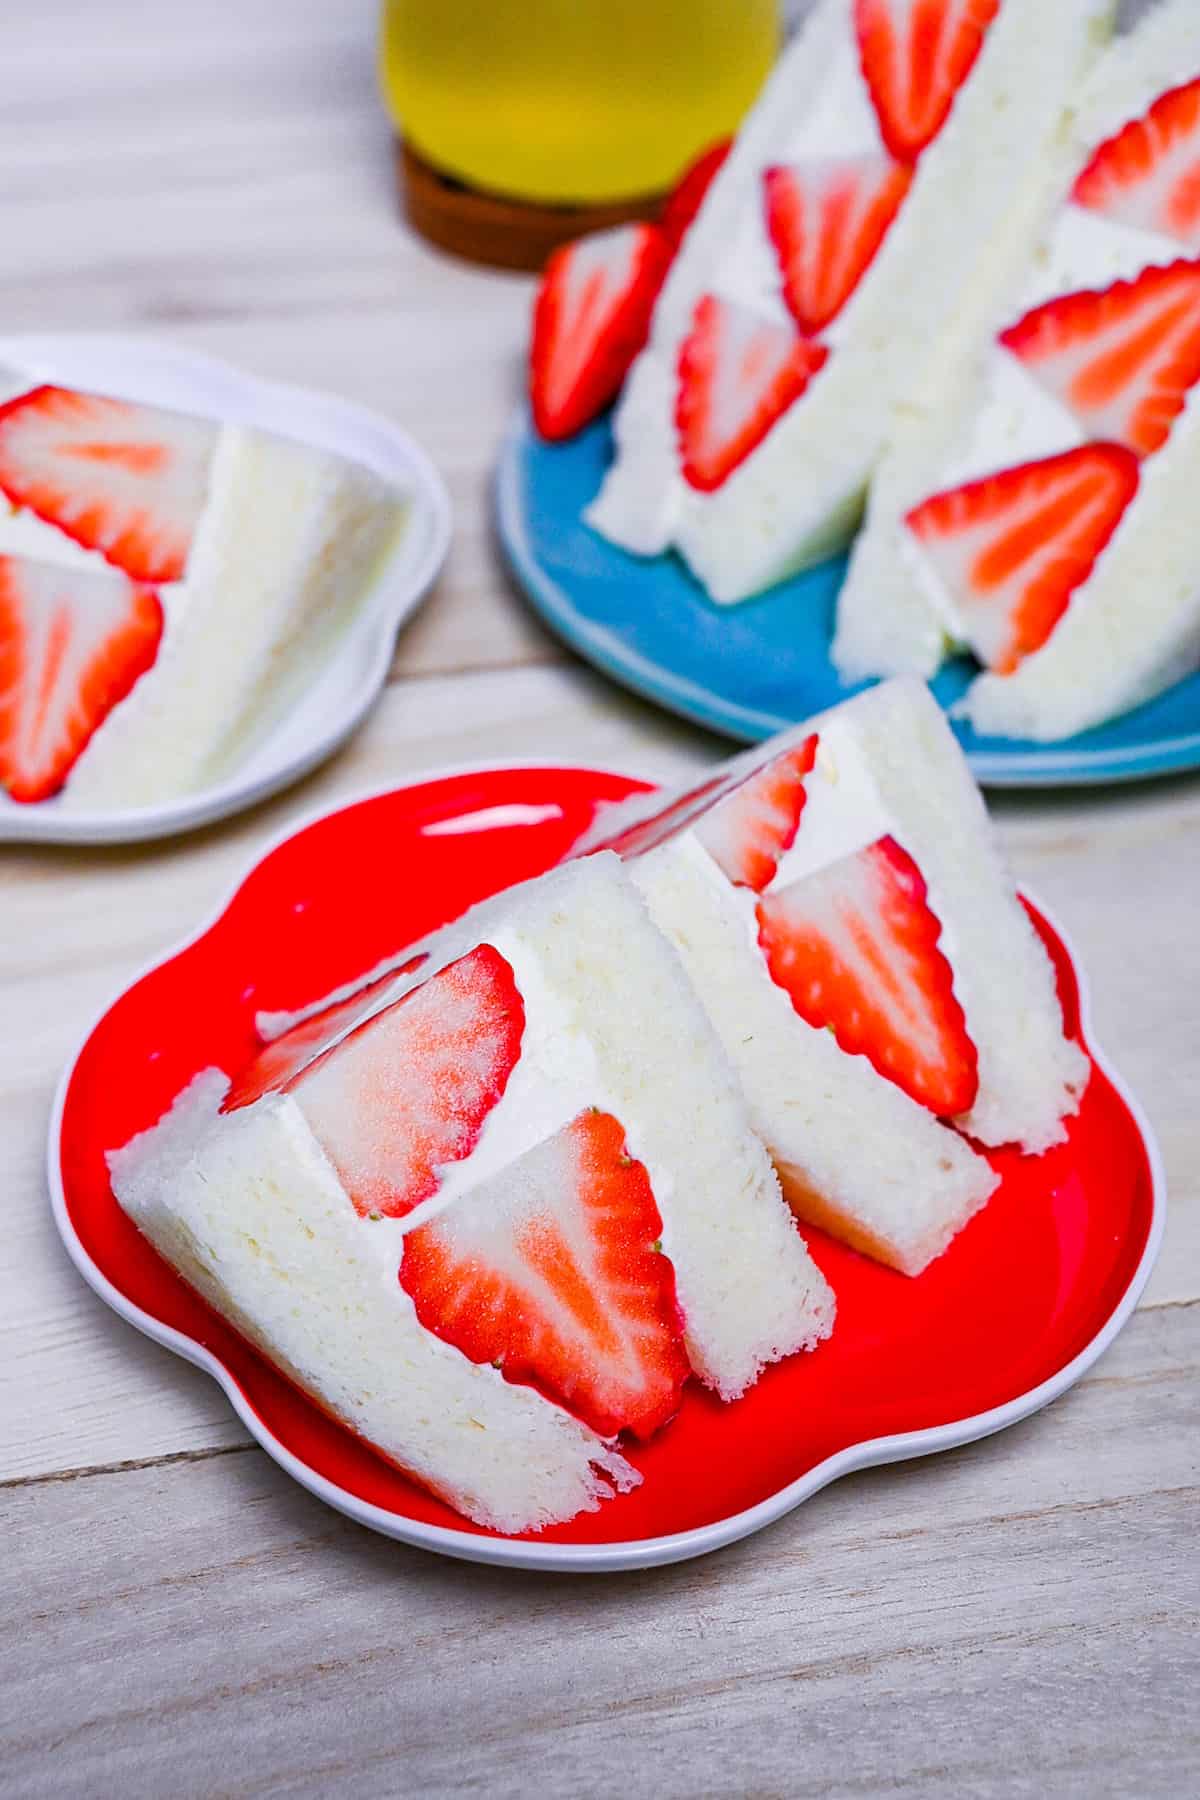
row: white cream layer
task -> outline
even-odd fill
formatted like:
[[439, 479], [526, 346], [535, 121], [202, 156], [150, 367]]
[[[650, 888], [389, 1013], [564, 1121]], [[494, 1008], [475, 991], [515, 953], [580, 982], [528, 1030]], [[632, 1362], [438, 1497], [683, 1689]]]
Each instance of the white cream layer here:
[[[777, 892], [889, 835], [920, 866], [919, 858], [881, 795], [867, 756], [849, 722], [835, 714], [820, 724], [814, 768], [804, 778], [805, 801], [794, 841], [783, 854], [764, 893]], [[954, 934], [936, 887], [921, 869], [929, 907], [941, 926], [938, 948], [949, 964], [957, 997], [966, 1010], [960, 975], [956, 966]], [[775, 986], [758, 942], [757, 894], [747, 889], [733, 887], [764, 981]], [[691, 828], [680, 833], [698, 867], [702, 860], [710, 877], [732, 886]]]
[[[981, 404], [963, 445], [947, 464], [936, 491], [949, 490], [997, 472], [1065, 452], [1086, 442], [1087, 435], [1073, 413], [1034, 379], [1019, 358], [995, 340], [989, 347]], [[1119, 280], [1131, 280], [1150, 266], [1166, 266], [1188, 255], [1182, 244], [1164, 235], [1134, 229], [1069, 202], [1057, 213], [1048, 236], [1035, 257], [1028, 284], [1013, 318], [1018, 318], [1052, 298], [1084, 290], [1103, 290]], [[959, 644], [971, 644], [969, 621], [917, 538], [906, 529], [901, 534], [902, 554], [949, 635]], [[1095, 563], [1100, 567], [1108, 547]]]
[[[527, 942], [501, 927], [488, 931], [484, 940], [508, 962], [524, 1006], [525, 1018], [519, 1056], [501, 1097], [488, 1113], [475, 1146], [467, 1157], [439, 1166], [439, 1190], [402, 1218], [363, 1221], [386, 1279], [397, 1279], [405, 1237], [572, 1122], [588, 1108], [598, 1108], [620, 1119], [631, 1155], [644, 1163], [663, 1222], [663, 1241], [670, 1249], [665, 1205], [673, 1189], [673, 1174], [647, 1153], [647, 1136], [627, 1102], [619, 1105], [604, 1082], [594, 1041], [572, 1019]], [[385, 997], [388, 1005], [422, 983], [464, 952], [463, 943], [448, 945], [448, 953], [398, 981]], [[340, 1037], [355, 1025], [353, 1020], [344, 1025]]]
[[1112, 0], [1063, 0], [1048, 20], [1039, 0], [1005, 0], [938, 137], [925, 149], [903, 207], [849, 301], [823, 335], [834, 351], [800, 398], [718, 490], [701, 494], [682, 479], [673, 422], [677, 354], [699, 294], [711, 290], [779, 315], [778, 274], [763, 220], [761, 170], [773, 162], [879, 149], [878, 125], [861, 71], [850, 0], [822, 0], [771, 77], [709, 193], [659, 296], [650, 344], [632, 371], [614, 421], [617, 454], [585, 518], [594, 528], [635, 554], [653, 555], [675, 546], [716, 603], [737, 603], [843, 547], [857, 525], [866, 486], [906, 403], [921, 404], [977, 318], [986, 318], [991, 294], [1019, 265], [1032, 223], [1049, 201], [1046, 158], [1031, 159], [1030, 144], [1057, 138], [1074, 88], [1106, 36]]
[[[90, 738], [54, 805], [79, 812], [153, 803], [186, 791], [204, 777], [226, 772], [256, 733], [261, 734], [325, 656], [354, 606], [370, 586], [390, 542], [403, 527], [407, 498], [369, 471], [326, 452], [249, 428], [226, 424], [219, 426], [184, 579], [157, 586], [166, 619], [157, 660]], [[106, 560], [24, 509], [14, 512], [0, 501], [0, 550], [70, 567], [110, 570]], [[9, 386], [14, 394], [29, 389], [24, 378]]]
[[[882, 144], [876, 113], [862, 73], [850, 6], [826, 6], [806, 25], [804, 51], [810, 62], [802, 103], [787, 111], [775, 106], [769, 129], [745, 131], [736, 148], [739, 184], [746, 184], [747, 202], [734, 210], [717, 262], [702, 234], [688, 233], [676, 258], [653, 322], [651, 344], [635, 364], [614, 421], [621, 476], [607, 485], [584, 516], [595, 526], [636, 551], [655, 555], [674, 539], [684, 505], [702, 506], [705, 498], [687, 485], [681, 473], [673, 418], [678, 354], [697, 298], [705, 292], [746, 305], [770, 319], [791, 323], [782, 295], [778, 256], [767, 229], [762, 176], [772, 165], [880, 152]], [[872, 275], [868, 269], [854, 295], [822, 333], [823, 340], [835, 347], [853, 331], [855, 302]], [[764, 120], [773, 100], [769, 91], [762, 101]], [[787, 80], [792, 72], [783, 68], [776, 79]]]
[[[877, 117], [863, 74], [849, 7], [832, 14], [819, 49], [823, 74], [812, 106], [799, 107], [767, 150], [749, 161], [759, 205], [741, 208], [725, 257], [713, 272], [702, 259], [698, 278], [692, 275], [687, 237], [679, 255], [683, 283], [750, 306], [767, 315], [787, 323], [791, 317], [782, 298], [779, 260], [767, 228], [763, 175], [772, 165], [822, 161], [885, 152]], [[835, 347], [853, 328], [854, 295], [822, 332], [822, 340]]]

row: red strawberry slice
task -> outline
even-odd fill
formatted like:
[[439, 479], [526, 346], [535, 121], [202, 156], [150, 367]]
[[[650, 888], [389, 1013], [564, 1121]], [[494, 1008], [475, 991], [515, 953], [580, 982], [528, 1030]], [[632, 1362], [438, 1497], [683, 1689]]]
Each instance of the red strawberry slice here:
[[969, 74], [980, 51], [986, 33], [999, 8], [999, 0], [854, 0], [854, 14], [862, 72], [873, 101], [886, 149], [900, 162], [913, 162], [943, 127], [957, 91]]
[[534, 1385], [607, 1438], [627, 1429], [646, 1438], [675, 1413], [689, 1368], [681, 1343], [672, 1267], [660, 1250], [661, 1222], [646, 1170], [627, 1153], [622, 1125], [609, 1114], [590, 1110], [405, 1238], [400, 1277], [423, 1325], [477, 1363], [494, 1362], [509, 1381]]
[[743, 304], [705, 295], [696, 304], [690, 331], [679, 352], [676, 416], [685, 479], [696, 489], [713, 492], [756, 447], [799, 396], [828, 357], [827, 349]]
[[713, 144], [690, 164], [667, 197], [660, 218], [660, 228], [673, 247], [677, 249], [686, 231], [699, 211], [708, 190], [733, 147], [733, 138], [726, 138]]
[[155, 660], [163, 630], [163, 612], [155, 591], [132, 583], [116, 572], [61, 567], [15, 556], [0, 556], [0, 782], [15, 801], [44, 801], [60, 789], [92, 735]]
[[777, 253], [783, 279], [783, 297], [802, 332], [815, 335], [840, 311], [874, 258], [911, 184], [912, 170], [881, 153], [770, 167], [764, 173], [767, 229]]
[[1089, 444], [1047, 459], [1013, 468], [933, 496], [910, 511], [906, 521], [964, 617], [972, 645], [982, 661], [999, 674], [1007, 674], [1048, 639], [1076, 588], [1086, 579], [1138, 486], [1138, 461], [1131, 451], [1117, 444]]
[[16, 506], [26, 507], [85, 547], [96, 550], [135, 579], [156, 583], [176, 581], [183, 575], [195, 526], [205, 502], [209, 467], [217, 430], [209, 423], [153, 407], [45, 385], [0, 405], [0, 488]]
[[968, 1111], [977, 1093], [977, 1055], [952, 988], [952, 970], [937, 946], [942, 926], [928, 906], [925, 882], [912, 858], [889, 835], [758, 901], [759, 939], [773, 980], [787, 992], [797, 1012], [813, 1027], [831, 1027], [841, 1050], [866, 1055], [878, 1072], [942, 1118]]
[[401, 1217], [437, 1191], [440, 1166], [466, 1157], [476, 1144], [488, 1114], [501, 1097], [520, 1054], [525, 1010], [509, 964], [486, 943], [444, 968], [354, 1031], [287, 1084], [360, 1214]]
[[818, 741], [814, 733], [798, 746], [772, 759], [705, 813], [695, 832], [698, 838], [733, 883], [761, 892], [775, 875], [781, 857], [794, 841], [806, 797], [804, 779], [813, 767]]
[[1072, 197], [1078, 205], [1103, 213], [1119, 223], [1171, 236], [1193, 251], [1200, 251], [1200, 77], [1162, 94], [1143, 117], [1133, 120], [1100, 146], [1076, 182]]
[[543, 439], [567, 439], [597, 416], [615, 397], [630, 366], [647, 339], [653, 306], [672, 254], [672, 246], [656, 225], [634, 224], [580, 238], [556, 251], [548, 262], [535, 303], [530, 361], [530, 395], [535, 424]]
[[999, 341], [1020, 358], [1039, 383], [1071, 409], [1090, 437], [1123, 443], [1142, 456], [1162, 447], [1191, 387], [1200, 379], [1200, 262], [1179, 262], [1169, 267], [1149, 267], [1132, 281], [1118, 282], [1105, 291], [1064, 294], [1035, 309], [1001, 334]]
[[232, 1083], [221, 1110], [227, 1113], [250, 1104], [268, 1092], [281, 1090], [328, 1047], [330, 1040], [362, 1014], [372, 1000], [377, 998], [401, 977], [417, 968], [428, 957], [421, 953], [395, 969], [365, 985], [348, 998], [312, 1015], [266, 1045]]
[[592, 846], [593, 849], [609, 849], [624, 857], [638, 855], [650, 850], [673, 836], [704, 808], [711, 795], [729, 784], [720, 776], [715, 776], [671, 801], [668, 805], [631, 825], [616, 835]]

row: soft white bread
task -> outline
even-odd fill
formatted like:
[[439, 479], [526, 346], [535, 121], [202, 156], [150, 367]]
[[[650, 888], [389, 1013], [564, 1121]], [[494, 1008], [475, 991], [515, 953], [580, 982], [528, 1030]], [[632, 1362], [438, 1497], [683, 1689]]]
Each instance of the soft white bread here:
[[86, 809], [151, 805], [218, 777], [287, 708], [369, 590], [406, 517], [408, 499], [371, 471], [330, 453], [242, 427], [225, 426], [212, 459], [207, 504], [190, 551], [184, 583], [171, 600], [168, 629], [158, 660], [87, 746], [72, 773], [63, 804]]
[[986, 672], [976, 677], [956, 710], [980, 733], [1050, 742], [1074, 735], [1141, 704], [1200, 667], [1200, 389], [1193, 388], [1166, 447], [1143, 461], [1138, 491], [1086, 582], [1074, 591], [1068, 608], [1046, 642], [1007, 676]]
[[361, 1222], [293, 1100], [274, 1096], [225, 1117], [217, 1113], [228, 1079], [211, 1069], [193, 1080], [163, 1120], [109, 1157], [114, 1191], [128, 1215], [188, 1282], [326, 1409], [467, 1516], [496, 1530], [517, 1531], [566, 1519], [641, 1479], [614, 1448], [533, 1390], [509, 1384], [491, 1365], [477, 1365], [419, 1325], [411, 1300], [377, 1252], [382, 1240]]
[[693, 836], [685, 833], [633, 860], [630, 865], [657, 922], [675, 944], [740, 1075], [756, 1129], [769, 1148], [795, 1212], [907, 1274], [916, 1275], [944, 1248], [995, 1188], [996, 1176], [960, 1137], [873, 1069], [865, 1057], [844, 1055], [829, 1032], [809, 1024], [796, 1013], [786, 992], [767, 978], [747, 914], [747, 894], [731, 886]]
[[941, 947], [954, 968], [954, 989], [979, 1056], [979, 1094], [972, 1111], [958, 1122], [964, 1131], [988, 1144], [1018, 1143], [1027, 1151], [1039, 1152], [1064, 1138], [1064, 1118], [1076, 1111], [1090, 1072], [1086, 1056], [1065, 1035], [1052, 964], [1016, 894], [1014, 882], [1001, 856], [982, 798], [946, 717], [924, 684], [909, 677], [871, 688], [814, 725], [835, 761], [843, 747], [864, 759], [899, 841], [920, 867], [942, 929]]
[[[909, 671], [930, 675], [942, 660], [947, 640], [945, 622], [909, 541], [903, 519], [911, 507], [945, 486], [1077, 442], [1049, 439], [1044, 449], [1008, 416], [1015, 401], [1036, 402], [1036, 392], [1015, 375], [1015, 398], [996, 390], [997, 332], [1058, 289], [1094, 286], [1185, 253], [1180, 246], [1101, 226], [1114, 241], [1108, 271], [1094, 231], [1072, 248], [1062, 211], [1062, 201], [1097, 144], [1147, 108], [1160, 93], [1200, 71], [1200, 11], [1191, 0], [1164, 0], [1130, 36], [1116, 40], [1086, 83], [1043, 167], [1046, 178], [1040, 219], [1024, 219], [1007, 277], [995, 285], [992, 308], [959, 343], [926, 403], [906, 408], [872, 483], [868, 509], [839, 598], [833, 659], [846, 680]], [[1200, 661], [1200, 539], [1187, 495], [1195, 490], [1200, 453], [1191, 405], [1165, 448], [1143, 466], [1141, 492], [1047, 643], [1011, 676], [982, 675], [962, 709], [980, 732], [1051, 740], [1082, 730], [1159, 692]], [[988, 459], [982, 427], [988, 407], [1000, 455]], [[1056, 282], [1053, 273], [1061, 256], [1072, 273]], [[1007, 435], [1023, 448], [1002, 454]]]
[[899, 416], [938, 391], [942, 369], [992, 309], [994, 290], [1013, 262], [1022, 236], [1046, 199], [1046, 160], [1075, 86], [1110, 28], [1113, 0], [1004, 0], [942, 131], [923, 153], [902, 210], [855, 292], [825, 334], [832, 349], [827, 363], [752, 455], [711, 494], [691, 489], [680, 475], [672, 419], [677, 358], [697, 299], [709, 290], [756, 306], [766, 317], [782, 317], [777, 271], [762, 222], [761, 174], [766, 163], [838, 153], [847, 115], [868, 104], [860, 92], [843, 93], [842, 82], [860, 88], [850, 0], [826, 0], [810, 15], [769, 82], [705, 200], [659, 297], [649, 345], [632, 372], [615, 420], [617, 458], [586, 518], [601, 533], [641, 555], [677, 546], [715, 601], [734, 602], [829, 554], [850, 537], [866, 485]]
[[[768, 1155], [753, 1131], [738, 1078], [672, 946], [657, 930], [620, 860], [611, 853], [566, 866], [501, 898], [506, 906], [531, 908], [528, 931], [546, 981], [562, 1002], [561, 1032], [585, 1038], [592, 1047], [601, 1101], [625, 1124], [630, 1150], [647, 1168], [663, 1222], [663, 1248], [673, 1265], [689, 1360], [699, 1377], [727, 1400], [746, 1390], [764, 1366], [791, 1352], [811, 1348], [832, 1330], [835, 1302], [784, 1205]], [[569, 915], [569, 930], [553, 929], [553, 914]], [[480, 921], [467, 914], [466, 929], [478, 934]]]
[[[948, 721], [924, 684], [911, 676], [880, 684], [731, 760], [721, 771], [717, 796], [813, 733], [820, 739], [816, 766], [805, 780], [806, 802], [797, 836], [778, 877], [789, 880], [886, 832], [915, 860], [927, 885], [929, 904], [943, 927], [939, 947], [953, 968], [954, 989], [979, 1056], [979, 1094], [972, 1111], [957, 1123], [986, 1144], [1018, 1143], [1027, 1151], [1038, 1152], [1063, 1138], [1063, 1120], [1076, 1110], [1090, 1071], [1086, 1056], [1064, 1036], [1052, 965], [1027, 915], [996, 843], [981, 796]], [[642, 795], [602, 812], [576, 847], [580, 853], [610, 842], [675, 803], [676, 796]]]
[[1088, 1059], [1065, 1035], [1051, 964], [998, 853], [978, 790], [946, 719], [923, 683], [904, 678], [868, 691], [725, 764], [705, 786], [680, 795], [642, 795], [603, 811], [575, 848], [583, 855], [606, 843], [620, 847], [658, 925], [677, 947], [741, 1078], [755, 1126], [771, 1152], [796, 1213], [908, 1274], [918, 1274], [987, 1200], [998, 1178], [969, 1142], [877, 1070], [866, 1056], [845, 1054], [830, 1031], [808, 1024], [773, 978], [761, 945], [757, 892], [728, 878], [700, 827], [709, 808], [728, 803], [740, 784], [815, 735], [815, 759], [803, 777], [804, 803], [793, 841], [784, 848], [761, 893], [800, 894], [810, 876], [884, 837], [891, 837], [918, 867], [978, 1063], [978, 1092], [969, 1113], [956, 1121], [964, 1133], [991, 1145], [1013, 1142], [1034, 1153], [1061, 1139], [1089, 1076]]
[[[611, 1114], [623, 1125], [629, 1155], [644, 1164], [662, 1223], [662, 1249], [672, 1266], [686, 1353], [694, 1372], [727, 1399], [744, 1391], [766, 1363], [820, 1341], [832, 1327], [834, 1302], [783, 1201], [769, 1158], [750, 1126], [738, 1082], [674, 951], [656, 929], [619, 858], [610, 854], [571, 864], [487, 902], [426, 943], [426, 961], [340, 1021], [327, 1039], [308, 1047], [314, 1056], [469, 949], [485, 941], [507, 962], [524, 1005], [520, 1054], [469, 1155], [443, 1168], [437, 1192], [401, 1218], [360, 1218], [316, 1135], [303, 1090], [269, 1094], [224, 1117], [216, 1115], [228, 1079], [216, 1070], [198, 1078], [167, 1118], [111, 1158], [117, 1199], [182, 1273], [331, 1411], [475, 1520], [513, 1530], [567, 1518], [633, 1478], [620, 1456], [532, 1389], [511, 1387], [423, 1329], [398, 1278], [407, 1233], [455, 1208], [508, 1207], [538, 1148], [590, 1107]], [[477, 1468], [477, 1434], [488, 1453]]]
[[[426, 961], [368, 1004], [364, 1017], [483, 940], [493, 944], [511, 962], [531, 1019], [534, 993], [553, 997], [544, 1009], [545, 1031], [527, 1031], [516, 1076], [514, 1113], [522, 1108], [543, 1133], [550, 1128], [543, 1099], [549, 1090], [579, 1083], [567, 1105], [602, 1104], [625, 1125], [630, 1150], [647, 1168], [663, 1222], [663, 1246], [674, 1267], [689, 1359], [698, 1375], [727, 1399], [745, 1390], [765, 1364], [820, 1341], [833, 1327], [833, 1299], [783, 1204], [769, 1158], [752, 1130], [738, 1080], [675, 951], [653, 926], [644, 903], [617, 857], [610, 853], [565, 865], [480, 903], [442, 931], [403, 951], [399, 962], [423, 951]], [[353, 984], [318, 1002], [316, 1010], [354, 992]], [[537, 1140], [525, 1133], [522, 1148]]]

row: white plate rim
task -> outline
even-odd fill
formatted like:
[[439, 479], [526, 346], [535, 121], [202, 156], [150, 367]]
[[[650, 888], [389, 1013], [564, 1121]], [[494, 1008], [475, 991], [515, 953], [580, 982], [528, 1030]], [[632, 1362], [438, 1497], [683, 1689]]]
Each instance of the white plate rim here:
[[220, 1385], [248, 1433], [281, 1468], [317, 1498], [370, 1530], [410, 1545], [461, 1560], [516, 1569], [583, 1574], [648, 1569], [708, 1554], [765, 1528], [841, 1477], [868, 1467], [916, 1459], [1000, 1432], [1050, 1404], [1080, 1379], [1108, 1349], [1133, 1312], [1157, 1260], [1165, 1227], [1167, 1184], [1160, 1146], [1143, 1108], [1093, 1037], [1090, 987], [1072, 942], [1051, 911], [1025, 889], [1021, 890], [1056, 932], [1071, 962], [1079, 992], [1080, 1026], [1094, 1063], [1129, 1110], [1145, 1148], [1151, 1179], [1151, 1224], [1142, 1255], [1126, 1289], [1100, 1330], [1072, 1360], [1042, 1383], [998, 1407], [937, 1427], [869, 1439], [839, 1451], [752, 1507], [700, 1527], [655, 1538], [598, 1544], [565, 1544], [488, 1537], [408, 1519], [366, 1502], [330, 1481], [295, 1456], [258, 1418], [227, 1367], [201, 1344], [142, 1310], [111, 1282], [86, 1251], [69, 1216], [61, 1172], [61, 1129], [67, 1093], [81, 1054], [105, 1016], [133, 986], [194, 945], [216, 925], [256, 867], [295, 836], [351, 808], [424, 783], [466, 775], [521, 769], [567, 769], [643, 782], [646, 775], [612, 765], [568, 764], [554, 758], [530, 758], [512, 762], [479, 761], [440, 766], [363, 792], [335, 806], [316, 810], [271, 838], [199, 928], [134, 974], [94, 1015], [78, 1041], [56, 1089], [48, 1130], [47, 1175], [53, 1220], [73, 1265], [96, 1294], [116, 1313], [148, 1337], [205, 1371]]
[[[256, 376], [227, 361], [162, 340], [117, 333], [29, 333], [0, 337], [0, 370], [9, 363], [33, 368], [65, 358], [104, 367], [106, 357], [146, 373], [144, 399], [155, 404], [157, 382], [173, 378], [207, 382], [226, 399], [212, 417], [226, 416], [231, 407], [243, 419], [295, 420], [285, 434], [319, 445], [337, 431], [370, 433], [383, 440], [406, 476], [422, 538], [411, 543], [403, 533], [369, 601], [336, 649], [339, 656], [355, 638], [372, 639], [370, 661], [352, 700], [315, 732], [305, 747], [253, 775], [235, 773], [215, 786], [155, 806], [74, 814], [29, 806], [0, 808], [0, 844], [119, 844], [171, 837], [246, 809], [297, 781], [331, 756], [362, 723], [384, 687], [398, 632], [427, 596], [445, 561], [452, 535], [452, 507], [446, 484], [427, 453], [405, 429], [382, 414], [330, 393]], [[135, 391], [141, 384], [136, 375], [124, 385]], [[157, 404], [180, 405], [158, 395]], [[272, 739], [269, 732], [254, 759]], [[100, 374], [96, 386], [111, 387]]]

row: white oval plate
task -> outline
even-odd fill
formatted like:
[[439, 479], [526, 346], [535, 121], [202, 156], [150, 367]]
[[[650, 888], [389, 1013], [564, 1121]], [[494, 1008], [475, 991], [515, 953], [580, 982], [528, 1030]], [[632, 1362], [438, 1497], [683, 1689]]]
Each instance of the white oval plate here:
[[0, 337], [0, 371], [10, 366], [40, 381], [104, 391], [214, 419], [255, 425], [359, 461], [397, 484], [411, 497], [411, 515], [369, 598], [334, 647], [328, 661], [266, 735], [252, 745], [233, 773], [216, 785], [151, 807], [78, 813], [62, 809], [54, 799], [35, 805], [14, 803], [0, 790], [0, 843], [112, 844], [164, 837], [192, 829], [252, 805], [303, 776], [328, 757], [361, 723], [384, 685], [398, 631], [425, 598], [445, 559], [451, 537], [451, 506], [445, 484], [426, 454], [404, 430], [380, 415], [336, 397], [259, 379], [204, 355], [126, 335], [48, 334]]

